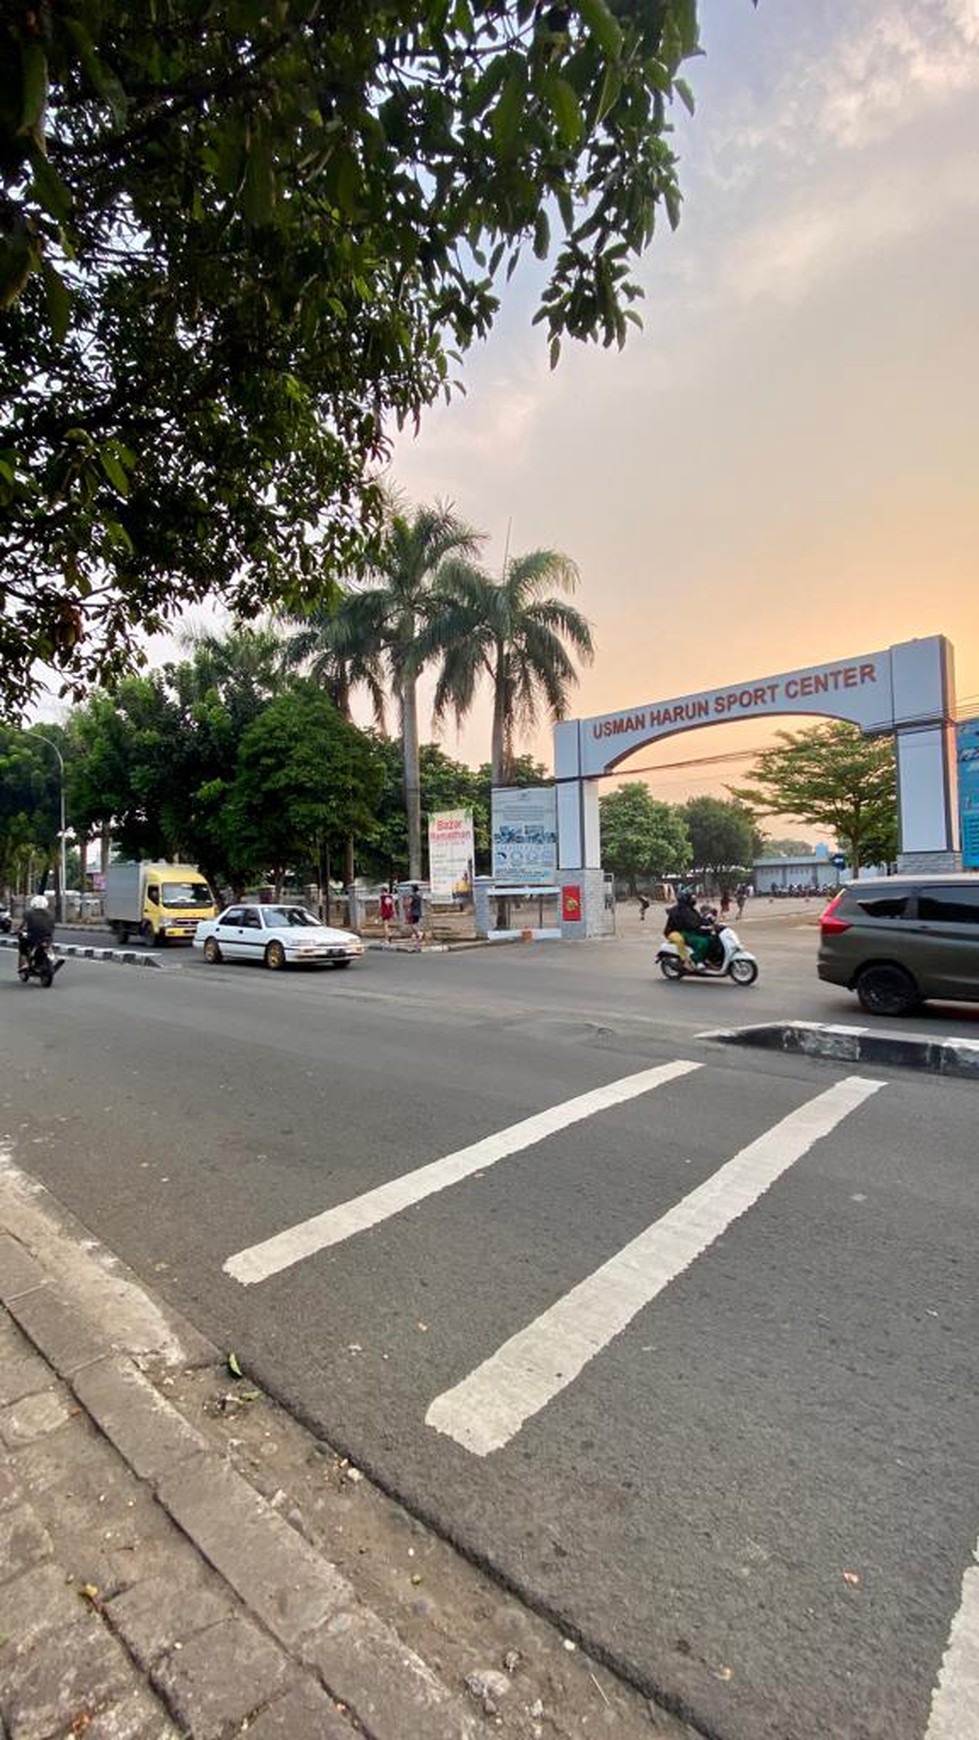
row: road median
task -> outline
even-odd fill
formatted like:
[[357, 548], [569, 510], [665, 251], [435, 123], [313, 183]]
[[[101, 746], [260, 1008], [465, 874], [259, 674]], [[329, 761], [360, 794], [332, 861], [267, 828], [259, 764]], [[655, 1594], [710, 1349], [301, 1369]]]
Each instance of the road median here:
[[[73, 957], [155, 968], [160, 968], [163, 964], [161, 960], [147, 952], [112, 946], [56, 942], [54, 946], [56, 955], [63, 957]], [[16, 936], [0, 937], [0, 946], [10, 949], [17, 949]]]
[[979, 1081], [979, 1040], [932, 1036], [925, 1034], [874, 1030], [861, 1027], [802, 1021], [777, 1021], [735, 1028], [706, 1030], [698, 1035], [700, 1039], [823, 1058], [848, 1064], [858, 1062], [913, 1069]]

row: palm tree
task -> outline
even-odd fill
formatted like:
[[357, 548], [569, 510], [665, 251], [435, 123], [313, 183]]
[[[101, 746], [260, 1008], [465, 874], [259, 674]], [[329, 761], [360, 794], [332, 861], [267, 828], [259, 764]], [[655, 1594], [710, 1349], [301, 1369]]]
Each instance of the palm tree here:
[[566, 716], [570, 690], [579, 679], [571, 654], [590, 661], [594, 651], [590, 627], [583, 615], [562, 598], [544, 594], [555, 585], [567, 594], [573, 592], [579, 579], [577, 566], [562, 552], [540, 549], [506, 560], [502, 579], [497, 582], [467, 561], [448, 561], [440, 572], [437, 591], [442, 602], [436, 621], [419, 639], [418, 654], [427, 658], [441, 650], [442, 662], [435, 694], [434, 713], [439, 720], [451, 709], [459, 722], [470, 709], [479, 679], [488, 675], [493, 691], [491, 760], [493, 785], [507, 784], [512, 776], [516, 736], [536, 724], [543, 703], [553, 721]]
[[325, 603], [317, 603], [308, 613], [287, 640], [283, 649], [283, 661], [288, 669], [303, 669], [310, 679], [326, 690], [340, 714], [348, 721], [352, 720], [352, 693], [357, 688], [365, 689], [370, 700], [375, 724], [382, 733], [386, 728], [382, 649], [379, 643], [357, 645], [354, 628], [347, 618], [352, 595], [345, 593]]
[[476, 533], [455, 516], [449, 503], [415, 509], [413, 515], [392, 511], [377, 549], [366, 572], [364, 585], [348, 594], [337, 621], [337, 651], [349, 658], [383, 655], [399, 712], [403, 758], [410, 880], [421, 879], [421, 816], [418, 721], [416, 685], [421, 669], [444, 644], [438, 625], [449, 596], [436, 581], [449, 558], [468, 560], [476, 555], [480, 540]]

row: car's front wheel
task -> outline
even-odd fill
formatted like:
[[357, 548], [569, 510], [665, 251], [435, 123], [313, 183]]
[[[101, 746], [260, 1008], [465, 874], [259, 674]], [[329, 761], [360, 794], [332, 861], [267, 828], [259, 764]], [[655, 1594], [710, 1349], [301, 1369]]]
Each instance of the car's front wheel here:
[[861, 1006], [869, 1013], [887, 1016], [902, 1015], [911, 1009], [921, 1000], [913, 976], [897, 964], [882, 963], [865, 968], [857, 978], [856, 989]]
[[266, 966], [272, 970], [280, 970], [286, 965], [286, 957], [282, 942], [274, 940], [267, 945], [264, 958]]
[[203, 949], [204, 960], [209, 964], [219, 964], [222, 958], [220, 948], [217, 942], [213, 937], [208, 937], [205, 942]]
[[335, 959], [332, 964], [335, 970], [348, 968], [351, 963], [350, 957]]

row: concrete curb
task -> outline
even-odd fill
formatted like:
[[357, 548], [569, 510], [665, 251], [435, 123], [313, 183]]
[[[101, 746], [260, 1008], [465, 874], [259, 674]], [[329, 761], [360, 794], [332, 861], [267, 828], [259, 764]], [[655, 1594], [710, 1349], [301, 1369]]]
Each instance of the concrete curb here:
[[[162, 961], [149, 954], [127, 949], [117, 949], [106, 946], [86, 945], [66, 943], [55, 943], [55, 951], [58, 956], [67, 957], [74, 957], [154, 968], [158, 969], [164, 965]], [[18, 947], [16, 937], [2, 936], [0, 940], [0, 946], [10, 949]]]
[[708, 1030], [697, 1035], [701, 1039], [819, 1057], [841, 1062], [859, 1062], [915, 1069], [937, 1074], [979, 1080], [979, 1040], [950, 1038], [933, 1039], [927, 1035], [871, 1030], [859, 1027], [800, 1021], [767, 1023], [732, 1029]]
[[[160, 1393], [118, 1341], [90, 1319], [81, 1290], [49, 1272], [17, 1236], [0, 1229], [0, 1302], [53, 1372], [57, 1373], [132, 1475], [145, 1486], [179, 1532], [244, 1605], [276, 1682], [314, 1710], [313, 1718], [292, 1728], [293, 1740], [342, 1736], [357, 1740], [353, 1728], [339, 1713], [352, 1715], [358, 1735], [377, 1740], [476, 1740], [490, 1728], [359, 1596], [342, 1572], [313, 1546], [239, 1473], [214, 1451], [189, 1420]], [[158, 1692], [162, 1683], [158, 1670], [152, 1684]]]

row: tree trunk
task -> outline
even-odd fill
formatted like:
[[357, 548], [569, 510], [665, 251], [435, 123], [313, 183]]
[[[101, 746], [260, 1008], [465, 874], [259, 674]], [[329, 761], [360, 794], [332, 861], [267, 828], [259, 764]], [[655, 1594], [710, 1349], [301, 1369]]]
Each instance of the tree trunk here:
[[508, 764], [505, 678], [506, 673], [501, 649], [498, 653], [494, 686], [494, 698], [491, 745], [491, 778], [493, 786], [501, 786], [508, 782], [509, 768]]
[[345, 885], [348, 889], [353, 886], [356, 878], [355, 853], [355, 841], [352, 835], [347, 838], [345, 853]]
[[405, 676], [401, 700], [403, 757], [409, 865], [408, 869], [409, 881], [420, 881], [422, 872], [420, 773], [416, 689], [414, 679]]
[[328, 858], [325, 839], [321, 837], [318, 842], [317, 865], [317, 876], [319, 884], [320, 899], [319, 903], [320, 909], [319, 915], [321, 922], [325, 924], [329, 924], [329, 879]]
[[111, 828], [109, 822], [103, 822], [101, 829], [100, 843], [101, 853], [100, 869], [104, 880], [109, 866], [111, 837]]

